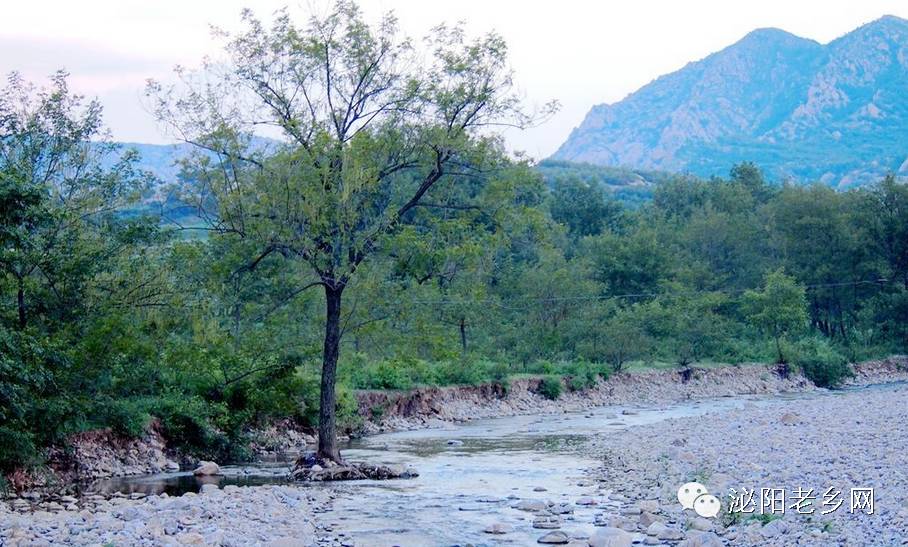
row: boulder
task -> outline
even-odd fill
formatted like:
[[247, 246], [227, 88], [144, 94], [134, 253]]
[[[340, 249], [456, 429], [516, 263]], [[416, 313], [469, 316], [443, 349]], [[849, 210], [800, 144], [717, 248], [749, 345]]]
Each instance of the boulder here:
[[658, 536], [669, 528], [663, 523], [658, 521], [654, 521], [646, 529], [646, 535], [651, 536]]
[[589, 539], [588, 542], [589, 547], [631, 547], [633, 540], [633, 536], [627, 532], [618, 528], [608, 527], [598, 529]]
[[538, 529], [557, 529], [561, 527], [562, 523], [561, 518], [555, 515], [539, 515], [534, 520], [532, 526]]
[[687, 533], [687, 537], [685, 540], [678, 544], [678, 547], [721, 547], [724, 545], [720, 537], [712, 532], [692, 531]]
[[570, 542], [570, 538], [566, 533], [559, 531], [553, 531], [541, 537], [537, 541], [537, 543], [544, 544], [566, 544]]
[[548, 506], [545, 502], [538, 500], [523, 500], [514, 505], [514, 508], [521, 511], [532, 512], [541, 512], [546, 510]]
[[493, 523], [484, 528], [484, 533], [496, 535], [501, 535], [513, 532], [514, 528], [510, 524], [504, 523]]
[[220, 475], [220, 469], [218, 464], [214, 462], [208, 461], [200, 461], [197, 467], [194, 469], [193, 474], [197, 476], [205, 476]]
[[418, 473], [411, 468], [398, 465], [386, 466], [362, 463], [347, 463], [340, 465], [325, 461], [323, 466], [316, 464], [310, 467], [297, 465], [290, 475], [291, 480], [311, 482], [339, 481], [348, 480], [373, 480], [406, 479], [418, 477]]

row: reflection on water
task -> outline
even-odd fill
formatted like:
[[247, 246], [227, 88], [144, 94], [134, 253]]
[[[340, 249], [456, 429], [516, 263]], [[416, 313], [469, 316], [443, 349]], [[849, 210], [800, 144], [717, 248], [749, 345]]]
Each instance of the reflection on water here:
[[190, 472], [165, 473], [145, 476], [115, 477], [78, 485], [76, 489], [82, 493], [97, 493], [108, 494], [116, 492], [127, 494], [140, 493], [151, 495], [166, 493], [171, 496], [179, 496], [188, 492], [199, 492], [203, 484], [217, 484], [222, 488], [227, 485], [246, 486], [259, 486], [269, 484], [282, 484], [288, 482], [286, 478], [290, 470], [291, 459], [279, 462], [260, 462], [243, 466], [221, 466], [221, 476], [195, 476]]
[[[413, 465], [421, 474], [413, 480], [367, 481], [313, 485], [308, 487], [329, 489], [336, 494], [333, 510], [322, 515], [336, 532], [343, 532], [360, 546], [501, 545], [531, 545], [548, 530], [533, 529], [533, 515], [513, 508], [518, 500], [543, 500], [565, 505], [573, 512], [564, 514], [562, 531], [579, 536], [593, 532], [594, 515], [603, 512], [603, 506], [577, 506], [577, 500], [585, 496], [604, 503], [607, 497], [585, 478], [585, 474], [600, 463], [581, 450], [589, 436], [672, 418], [701, 415], [712, 412], [746, 412], [748, 408], [817, 397], [836, 396], [836, 392], [813, 392], [774, 397], [748, 396], [691, 402], [669, 406], [606, 407], [581, 413], [544, 416], [522, 416], [483, 420], [446, 428], [389, 433], [348, 442], [344, 455], [348, 460], [366, 460], [377, 463]], [[90, 485], [90, 490], [178, 494], [199, 490], [203, 483], [234, 484], [239, 486], [284, 483], [292, 454], [283, 461], [221, 468], [225, 476], [196, 478], [187, 473], [113, 479]], [[491, 523], [511, 524], [515, 531], [503, 536], [490, 536], [482, 531]], [[860, 389], [891, 389], [895, 384]]]

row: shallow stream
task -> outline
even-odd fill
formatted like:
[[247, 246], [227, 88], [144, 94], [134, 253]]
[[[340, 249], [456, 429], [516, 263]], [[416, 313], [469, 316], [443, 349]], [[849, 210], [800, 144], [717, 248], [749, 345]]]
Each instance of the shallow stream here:
[[[334, 532], [353, 539], [357, 546], [502, 545], [531, 545], [549, 530], [533, 529], [533, 515], [513, 507], [521, 500], [542, 500], [568, 505], [573, 512], [563, 515], [562, 532], [584, 536], [593, 532], [595, 515], [604, 511], [602, 506], [577, 504], [589, 497], [601, 504], [608, 499], [586, 475], [601, 463], [582, 449], [590, 436], [672, 418], [696, 416], [717, 412], [743, 412], [751, 405], [761, 406], [834, 395], [838, 392], [810, 392], [771, 397], [749, 396], [723, 398], [660, 406], [610, 406], [579, 413], [509, 417], [479, 420], [442, 429], [430, 429], [382, 434], [352, 441], [343, 452], [345, 459], [411, 465], [421, 474], [417, 479], [385, 481], [363, 481], [312, 485], [306, 487], [331, 489], [335, 496], [332, 508], [321, 516]], [[204, 482], [250, 486], [285, 482], [290, 463], [286, 461], [222, 467], [224, 476], [199, 479], [187, 473], [180, 473], [112, 479], [91, 484], [91, 490], [107, 492], [181, 493], [198, 490]], [[487, 535], [483, 529], [494, 522], [514, 527], [512, 532], [502, 536]], [[853, 389], [888, 389], [896, 384]]]

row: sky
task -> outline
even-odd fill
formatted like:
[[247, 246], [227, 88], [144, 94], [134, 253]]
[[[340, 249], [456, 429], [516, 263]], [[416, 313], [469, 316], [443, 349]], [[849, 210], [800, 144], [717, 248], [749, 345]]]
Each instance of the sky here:
[[[516, 80], [528, 106], [541, 105], [555, 98], [563, 105], [557, 115], [536, 128], [505, 133], [509, 148], [540, 159], [553, 153], [594, 104], [616, 102], [657, 77], [734, 43], [754, 28], [777, 27], [823, 44], [887, 13], [908, 19], [908, 3], [903, 0], [737, 0], [598, 0], [456, 0], [445, 2], [426, 0], [361, 0], [360, 4], [371, 21], [393, 9], [405, 34], [419, 39], [438, 23], [463, 21], [469, 31], [478, 34], [494, 29], [506, 39]], [[71, 72], [71, 86], [80, 93], [99, 99], [104, 106], [106, 123], [118, 141], [160, 143], [171, 142], [143, 105], [142, 92], [147, 78], [168, 81], [175, 65], [197, 66], [204, 55], [217, 55], [221, 45], [210, 37], [211, 24], [229, 30], [239, 28], [240, 11], [247, 6], [266, 19], [284, 5], [301, 20], [314, 9], [323, 11], [329, 0], [38, 0], [4, 2], [0, 19], [0, 74], [16, 71], [37, 82], [61, 67]]]

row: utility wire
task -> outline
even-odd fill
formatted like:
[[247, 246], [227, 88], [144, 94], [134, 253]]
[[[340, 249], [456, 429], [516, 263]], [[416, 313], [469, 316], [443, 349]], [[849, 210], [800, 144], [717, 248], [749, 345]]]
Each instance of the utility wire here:
[[[616, 295], [580, 295], [560, 297], [516, 297], [509, 300], [514, 301], [544, 303], [598, 301], [616, 299], [642, 298], [671, 295], [722, 294], [738, 294], [757, 289], [726, 289], [631, 293]], [[401, 303], [409, 304], [446, 306], [455, 305], [470, 305], [485, 304], [513, 310], [526, 309], [509, 307], [504, 305], [497, 299], [486, 298], [473, 300], [462, 299], [458, 300], [446, 299], [419, 299]], [[865, 285], [884, 285], [892, 282], [894, 280], [878, 279], [803, 285], [806, 291], [819, 289]]]

